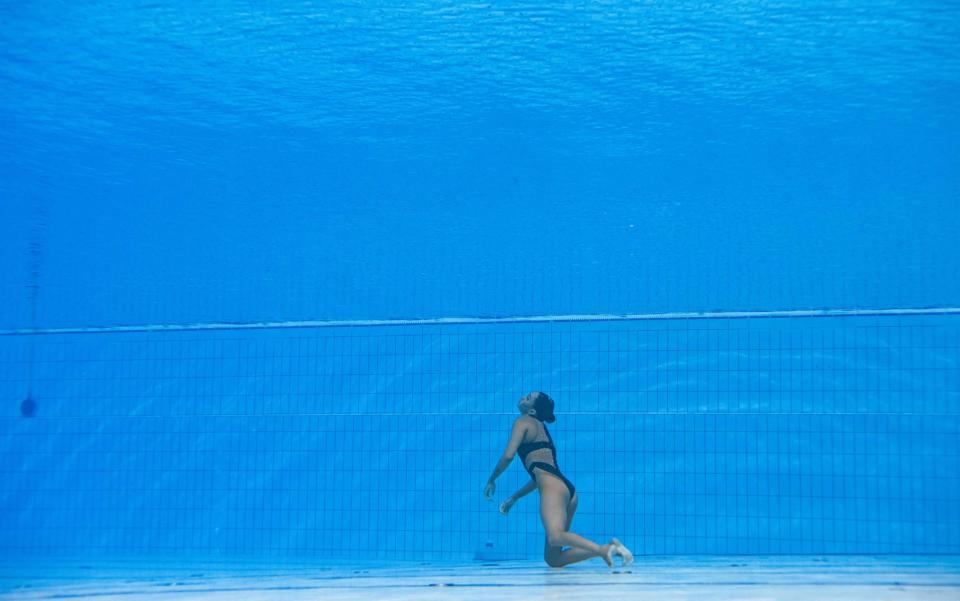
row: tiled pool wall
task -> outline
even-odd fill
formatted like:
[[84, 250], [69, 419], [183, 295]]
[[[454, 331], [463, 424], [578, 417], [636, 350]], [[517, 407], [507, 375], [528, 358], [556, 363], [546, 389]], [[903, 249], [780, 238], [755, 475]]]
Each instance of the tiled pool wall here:
[[[0, 420], [3, 476], [0, 480], [0, 554], [6, 556], [85, 555], [167, 555], [209, 557], [362, 557], [410, 560], [536, 558], [544, 549], [536, 493], [522, 500], [506, 518], [495, 506], [529, 478], [517, 462], [499, 479], [495, 503], [482, 499], [481, 490], [507, 440], [518, 397], [532, 390], [546, 390], [557, 400], [557, 422], [551, 425], [561, 468], [576, 485], [581, 501], [572, 529], [596, 541], [618, 535], [639, 554], [960, 553], [960, 318], [953, 316], [830, 317], [283, 329], [0, 336], [0, 394], [7, 408]], [[19, 415], [31, 378], [36, 414]]]

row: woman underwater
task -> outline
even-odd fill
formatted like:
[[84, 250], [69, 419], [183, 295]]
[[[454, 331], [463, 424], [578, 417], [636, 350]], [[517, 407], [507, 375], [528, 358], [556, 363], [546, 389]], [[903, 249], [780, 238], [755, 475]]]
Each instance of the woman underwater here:
[[[560, 567], [595, 557], [601, 557], [609, 567], [614, 567], [613, 554], [621, 555], [623, 567], [633, 562], [633, 555], [618, 539], [612, 538], [608, 544], [599, 545], [569, 531], [578, 502], [575, 486], [558, 470], [555, 447], [544, 422], [551, 423], [555, 421], [553, 400], [543, 392], [533, 392], [520, 399], [518, 406], [521, 416], [515, 420], [507, 447], [488, 480], [483, 494], [489, 500], [494, 495], [496, 478], [508, 467], [517, 452], [532, 480], [506, 500], [500, 507], [500, 512], [505, 515], [516, 501], [538, 487], [540, 494], [540, 515], [546, 534], [544, 558], [549, 567]], [[564, 551], [563, 546], [571, 547]]]

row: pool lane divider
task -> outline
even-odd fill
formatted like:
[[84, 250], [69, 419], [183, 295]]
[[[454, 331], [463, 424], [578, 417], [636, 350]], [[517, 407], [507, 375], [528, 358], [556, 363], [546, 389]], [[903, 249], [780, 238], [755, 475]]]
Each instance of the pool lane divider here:
[[626, 314], [570, 314], [490, 317], [459, 317], [291, 321], [231, 323], [222, 322], [183, 324], [148, 324], [80, 327], [0, 329], [0, 336], [87, 334], [227, 330], [343, 328], [411, 326], [474, 325], [498, 324], [649, 321], [664, 320], [705, 320], [788, 318], [866, 317], [877, 316], [937, 316], [960, 315], [960, 307], [937, 307], [933, 308], [830, 309], [798, 310], [678, 312]]

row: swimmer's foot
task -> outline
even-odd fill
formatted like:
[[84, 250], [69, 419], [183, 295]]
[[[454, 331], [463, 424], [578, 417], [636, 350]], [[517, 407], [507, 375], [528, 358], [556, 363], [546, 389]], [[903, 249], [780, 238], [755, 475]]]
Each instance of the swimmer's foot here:
[[[622, 567], [630, 565], [634, 560], [633, 553], [616, 538], [612, 538], [610, 544], [611, 549], [610, 554], [614, 553], [622, 557]], [[607, 564], [612, 566], [612, 561]]]
[[612, 555], [615, 549], [615, 545], [611, 543], [612, 544], [601, 545], [601, 556], [609, 568], [614, 568], [614, 563], [612, 557]]

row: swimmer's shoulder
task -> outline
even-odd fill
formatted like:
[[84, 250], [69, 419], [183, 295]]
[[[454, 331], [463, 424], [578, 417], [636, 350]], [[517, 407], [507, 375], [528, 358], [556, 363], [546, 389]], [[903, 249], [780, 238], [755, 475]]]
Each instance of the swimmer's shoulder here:
[[536, 419], [531, 416], [527, 415], [522, 415], [516, 419], [514, 423], [522, 425], [524, 429], [525, 439], [527, 434], [533, 435], [536, 431]]

